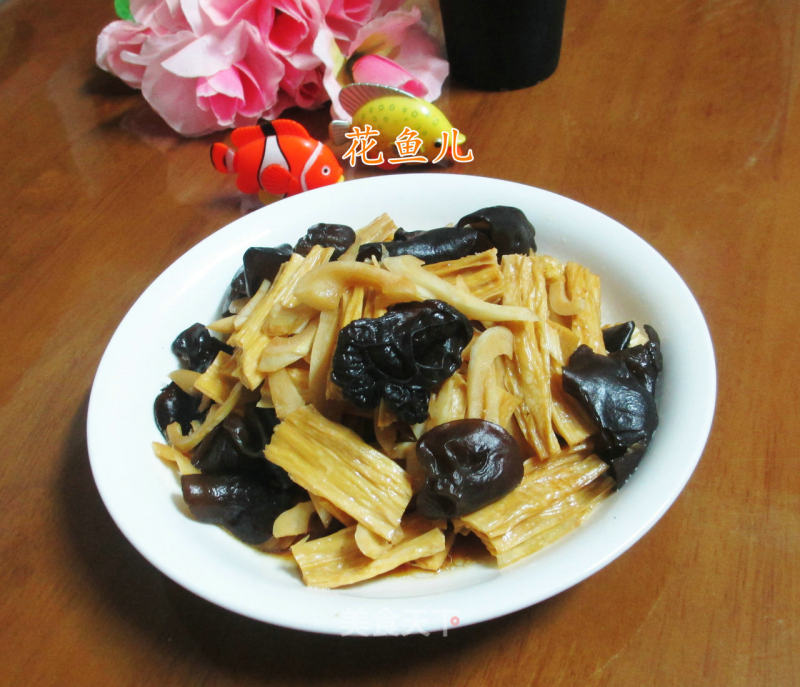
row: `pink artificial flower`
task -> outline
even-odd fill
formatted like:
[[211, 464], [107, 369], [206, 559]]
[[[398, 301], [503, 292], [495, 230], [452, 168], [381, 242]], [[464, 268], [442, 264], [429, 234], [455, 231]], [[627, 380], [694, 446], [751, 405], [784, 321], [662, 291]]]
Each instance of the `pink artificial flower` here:
[[442, 46], [427, 33], [420, 23], [421, 14], [419, 8], [415, 7], [410, 10], [395, 10], [375, 18], [359, 29], [351, 43], [346, 54], [342, 54], [335, 43], [318, 40], [315, 51], [326, 64], [325, 87], [332, 101], [331, 108], [333, 117], [344, 119], [347, 115], [338, 103], [338, 94], [343, 86], [358, 81], [365, 81], [398, 87], [431, 102], [439, 97], [443, 81], [449, 72], [449, 64], [442, 56]]
[[[325, 16], [325, 20], [335, 39], [348, 43], [353, 40], [359, 28], [369, 21], [374, 15], [374, 0], [333, 0]], [[399, 4], [403, 0], [399, 0], [394, 4]]]
[[398, 10], [377, 17], [359, 30], [354, 40], [349, 53], [351, 57], [366, 54], [376, 54], [394, 62], [421, 82], [425, 89], [424, 98], [430, 101], [436, 100], [441, 94], [442, 85], [449, 72], [449, 63], [442, 57], [443, 51], [441, 47], [425, 30], [420, 22], [421, 14], [419, 8], [413, 7], [410, 11]]
[[103, 69], [114, 74], [132, 88], [140, 89], [145, 69], [145, 65], [140, 57], [140, 52], [145, 41], [152, 33], [149, 28], [126, 21], [119, 20], [110, 23], [102, 30], [98, 37], [96, 47], [96, 62]]
[[150, 59], [142, 83], [142, 95], [172, 128], [185, 136], [197, 136], [221, 129], [251, 124], [263, 116], [273, 116], [272, 110], [278, 99], [279, 84], [284, 74], [284, 65], [267, 47], [254, 26], [240, 21], [227, 34], [221, 29], [198, 38], [189, 30], [151, 39], [143, 56]]
[[184, 136], [198, 136], [217, 130], [254, 123], [260, 117], [275, 118], [287, 107], [315, 108], [332, 98], [334, 111], [341, 86], [355, 78], [398, 86], [429, 99], [437, 98], [447, 71], [447, 64], [439, 55], [442, 43], [431, 38], [420, 24], [420, 10], [398, 10], [405, 0], [129, 0], [133, 21], [114, 21], [104, 28], [97, 39], [97, 64], [142, 91], [143, 96], [171, 127]]

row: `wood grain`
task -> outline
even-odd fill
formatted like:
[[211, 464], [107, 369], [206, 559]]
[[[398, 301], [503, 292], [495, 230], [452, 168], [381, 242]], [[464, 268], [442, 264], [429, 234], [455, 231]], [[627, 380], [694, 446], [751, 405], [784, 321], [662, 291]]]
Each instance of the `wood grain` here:
[[[0, 661], [3, 684], [56, 685], [374, 685], [793, 685], [800, 674], [800, 472], [797, 468], [800, 270], [800, 4], [786, 0], [569, 1], [561, 62], [555, 75], [532, 89], [485, 94], [448, 83], [439, 105], [468, 137], [476, 160], [448, 172], [505, 178], [549, 189], [593, 206], [629, 226], [658, 249], [687, 281], [707, 317], [717, 352], [719, 399], [712, 435], [698, 469], [674, 506], [639, 544], [589, 580], [539, 605], [484, 624], [440, 635], [375, 639], [324, 637], [285, 630], [235, 616], [188, 593], [153, 568], [125, 541], [102, 505], [89, 471], [85, 434], [87, 400], [97, 363], [116, 325], [140, 292], [184, 250], [242, 213], [241, 197], [207, 166], [208, 144], [224, 134], [189, 141], [172, 134], [137, 93], [94, 67], [94, 44], [98, 31], [113, 18], [113, 2], [95, 0], [78, 3], [7, 0], [0, 5], [0, 111], [3, 181], [0, 185], [0, 310], [9, 330], [0, 364], [0, 428], [5, 441], [1, 469]], [[324, 111], [290, 113], [324, 138], [329, 114]]]

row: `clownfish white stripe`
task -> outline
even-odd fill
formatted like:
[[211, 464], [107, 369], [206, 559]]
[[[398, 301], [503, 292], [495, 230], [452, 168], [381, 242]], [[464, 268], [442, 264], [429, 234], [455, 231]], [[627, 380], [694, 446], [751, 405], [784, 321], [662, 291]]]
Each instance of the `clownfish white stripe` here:
[[306, 178], [307, 174], [322, 151], [323, 147], [323, 143], [317, 142], [316, 146], [305, 163], [300, 176], [300, 182], [302, 190], [304, 191], [308, 190]]
[[258, 181], [260, 188], [264, 188], [261, 182], [262, 174], [266, 168], [271, 165], [276, 164], [287, 170], [290, 169], [288, 162], [279, 145], [277, 136], [268, 136], [265, 140], [264, 150], [260, 166], [258, 172]]

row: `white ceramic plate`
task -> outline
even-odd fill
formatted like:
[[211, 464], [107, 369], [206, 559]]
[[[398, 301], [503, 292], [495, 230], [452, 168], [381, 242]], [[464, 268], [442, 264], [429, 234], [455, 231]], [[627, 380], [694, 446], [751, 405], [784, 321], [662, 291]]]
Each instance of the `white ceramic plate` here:
[[[175, 581], [200, 596], [245, 616], [292, 628], [333, 634], [388, 635], [441, 631], [490, 619], [535, 604], [581, 581], [627, 550], [654, 525], [682, 490], [701, 456], [711, 426], [716, 394], [715, 360], [708, 329], [697, 303], [677, 273], [652, 247], [616, 221], [586, 206], [547, 191], [495, 179], [446, 174], [406, 174], [351, 181], [282, 200], [239, 219], [200, 242], [162, 273], [132, 306], [113, 336], [98, 367], [88, 411], [88, 445], [94, 478], [107, 508], [124, 534], [149, 561]], [[215, 318], [230, 280], [248, 246], [292, 243], [312, 224], [322, 221], [362, 226], [385, 211], [402, 227], [411, 230], [441, 227], [480, 207], [501, 204], [521, 208], [536, 226], [538, 251], [581, 262], [602, 276], [605, 323], [631, 319], [653, 325], [661, 335], [664, 365], [660, 391], [660, 425], [642, 463], [623, 489], [609, 497], [578, 530], [552, 546], [503, 571], [484, 563], [455, 567], [438, 574], [416, 573], [391, 576], [340, 590], [306, 589], [290, 561], [256, 552], [217, 527], [193, 522], [181, 507], [179, 483], [171, 470], [152, 455], [150, 443], [161, 438], [153, 422], [152, 403], [175, 363], [169, 345], [178, 332], [195, 321], [208, 322]]]

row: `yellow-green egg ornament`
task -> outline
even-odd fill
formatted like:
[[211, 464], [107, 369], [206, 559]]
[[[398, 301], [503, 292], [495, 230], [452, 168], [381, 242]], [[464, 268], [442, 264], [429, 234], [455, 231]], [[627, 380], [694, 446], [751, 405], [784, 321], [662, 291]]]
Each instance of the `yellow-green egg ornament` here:
[[[431, 103], [397, 88], [370, 83], [355, 83], [344, 87], [340, 93], [340, 105], [350, 117], [351, 121], [335, 120], [331, 122], [330, 133], [334, 145], [352, 144], [356, 130], [371, 132], [370, 138], [375, 141], [362, 161], [372, 160], [371, 165], [382, 154], [384, 160], [403, 158], [410, 162], [430, 162], [440, 155], [443, 145], [452, 146], [450, 138], [456, 130], [441, 110]], [[402, 145], [403, 135], [407, 127], [417, 134], [413, 138], [422, 145]], [[455, 147], [465, 144], [466, 137], [459, 131], [456, 136]], [[391, 169], [402, 163], [385, 163], [377, 166]]]

